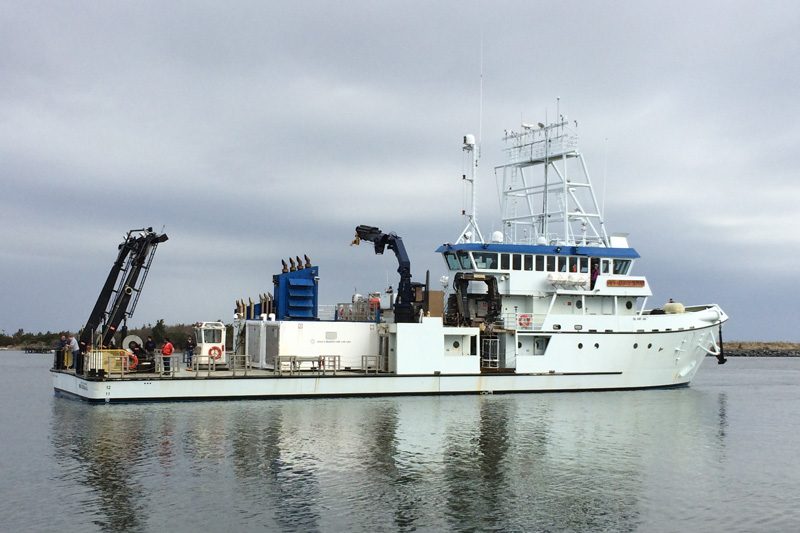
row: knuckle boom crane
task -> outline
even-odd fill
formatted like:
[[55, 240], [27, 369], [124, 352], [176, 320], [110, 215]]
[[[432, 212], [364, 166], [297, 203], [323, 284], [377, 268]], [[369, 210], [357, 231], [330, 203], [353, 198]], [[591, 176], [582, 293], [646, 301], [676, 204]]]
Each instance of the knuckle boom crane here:
[[91, 345], [108, 346], [121, 323], [132, 315], [142, 289], [157, 246], [169, 239], [166, 234], [156, 234], [151, 227], [129, 230], [124, 240], [118, 247], [119, 252], [86, 324], [81, 332], [79, 342], [83, 352]]
[[352, 244], [357, 245], [363, 240], [374, 243], [375, 254], [382, 255], [387, 247], [394, 252], [399, 264], [397, 271], [400, 275], [400, 281], [393, 307], [395, 322], [402, 323], [417, 322], [419, 311], [428, 312], [428, 275], [426, 275], [426, 283], [412, 282], [411, 264], [401, 237], [392, 232], [384, 234], [379, 228], [365, 225], [360, 225], [356, 227], [356, 235]]

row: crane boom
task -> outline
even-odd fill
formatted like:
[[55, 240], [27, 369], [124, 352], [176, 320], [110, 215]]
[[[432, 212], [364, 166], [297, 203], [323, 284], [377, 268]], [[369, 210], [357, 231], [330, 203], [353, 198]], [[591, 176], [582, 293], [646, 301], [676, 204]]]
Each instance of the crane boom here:
[[120, 323], [132, 314], [147, 275], [157, 245], [168, 240], [167, 235], [154, 233], [151, 227], [129, 230], [124, 240], [118, 247], [118, 255], [110, 271], [87, 321], [80, 335], [80, 345], [83, 350], [96, 342], [102, 346], [107, 346], [115, 334]]
[[401, 237], [392, 232], [384, 234], [379, 228], [360, 224], [356, 229], [356, 237], [353, 244], [357, 244], [362, 240], [374, 243], [375, 254], [382, 255], [387, 247], [393, 251], [398, 261], [398, 272], [400, 276], [400, 282], [398, 286], [397, 296], [394, 303], [395, 322], [412, 322], [416, 321], [417, 306], [415, 306], [415, 287], [426, 287], [423, 308], [427, 308], [427, 289], [425, 284], [412, 283], [411, 264]]

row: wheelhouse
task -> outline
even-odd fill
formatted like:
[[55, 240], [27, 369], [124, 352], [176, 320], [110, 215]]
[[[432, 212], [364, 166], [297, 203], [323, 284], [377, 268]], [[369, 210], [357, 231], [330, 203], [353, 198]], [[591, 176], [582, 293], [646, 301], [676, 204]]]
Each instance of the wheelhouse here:
[[490, 244], [476, 244], [468, 243], [455, 245], [447, 244], [440, 247], [435, 251], [442, 254], [448, 269], [452, 271], [469, 271], [495, 273], [530, 272], [563, 273], [590, 273], [593, 264], [597, 264], [600, 275], [613, 275], [624, 276], [630, 273], [633, 263], [640, 256], [633, 248], [617, 248], [565, 246]]

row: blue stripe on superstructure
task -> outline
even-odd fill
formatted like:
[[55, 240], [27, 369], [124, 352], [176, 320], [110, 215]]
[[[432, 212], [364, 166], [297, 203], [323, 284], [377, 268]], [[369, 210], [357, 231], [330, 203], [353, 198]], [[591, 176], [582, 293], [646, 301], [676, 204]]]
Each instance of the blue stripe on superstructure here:
[[479, 243], [464, 243], [462, 244], [445, 244], [436, 249], [437, 253], [464, 251], [482, 251], [547, 255], [573, 255], [590, 257], [635, 259], [641, 256], [632, 248], [610, 248], [604, 247], [570, 246], [529, 245], [519, 244]]

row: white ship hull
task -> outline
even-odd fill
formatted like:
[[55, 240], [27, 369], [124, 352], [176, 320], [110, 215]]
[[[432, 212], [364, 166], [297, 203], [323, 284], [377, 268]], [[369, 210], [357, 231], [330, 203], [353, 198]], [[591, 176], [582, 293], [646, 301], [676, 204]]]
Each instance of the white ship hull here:
[[[291, 375], [280, 375], [270, 370], [250, 370], [246, 376], [235, 376], [229, 371], [217, 371], [210, 374], [181, 371], [170, 377], [152, 377], [127, 375], [123, 378], [94, 379], [81, 377], [64, 371], [53, 371], [55, 392], [94, 402], [161, 400], [189, 400], [352, 396], [458, 394], [614, 390], [685, 386], [689, 384], [707, 355], [714, 335], [713, 326], [691, 330], [670, 332], [621, 334], [589, 333], [562, 333], [554, 335], [547, 355], [536, 357], [536, 368], [508, 372], [465, 374], [366, 374], [362, 372], [339, 372], [335, 375], [309, 372]], [[577, 349], [579, 343], [585, 347]]]

